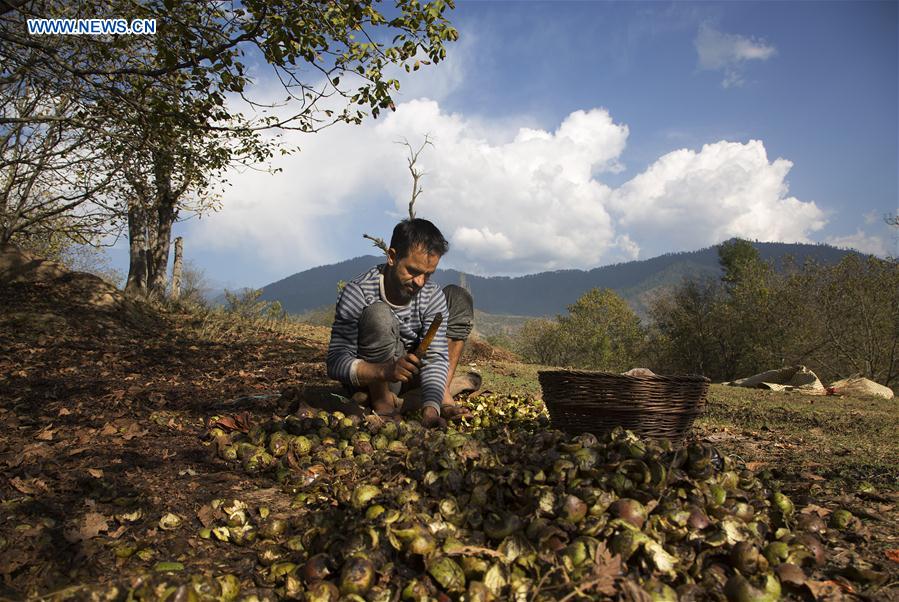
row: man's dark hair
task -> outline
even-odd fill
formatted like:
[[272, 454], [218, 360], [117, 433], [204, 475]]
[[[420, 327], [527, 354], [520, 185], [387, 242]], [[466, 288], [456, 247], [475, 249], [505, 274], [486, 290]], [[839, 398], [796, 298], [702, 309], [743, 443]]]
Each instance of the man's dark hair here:
[[412, 247], [419, 246], [423, 247], [428, 254], [434, 254], [441, 257], [449, 250], [449, 244], [435, 225], [428, 220], [416, 218], [403, 220], [395, 226], [389, 246], [395, 250], [398, 259], [404, 258]]

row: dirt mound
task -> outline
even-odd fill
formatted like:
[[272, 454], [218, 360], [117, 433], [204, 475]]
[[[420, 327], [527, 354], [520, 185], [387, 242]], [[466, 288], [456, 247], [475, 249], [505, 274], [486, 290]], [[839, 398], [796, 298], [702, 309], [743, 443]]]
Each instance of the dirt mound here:
[[130, 331], [135, 329], [142, 330], [159, 323], [159, 316], [147, 303], [127, 297], [112, 284], [93, 274], [71, 271], [60, 263], [40, 257], [12, 246], [0, 248], [0, 295], [7, 310], [0, 320], [0, 325], [50, 334], [73, 328], [80, 331], [86, 329], [104, 331], [114, 329]]
[[92, 274], [71, 271], [61, 264], [32, 254], [12, 246], [8, 246], [0, 249], [0, 285], [36, 283], [53, 284], [60, 288], [58, 292], [73, 300], [100, 307], [110, 307], [123, 303], [124, 297], [118, 289], [101, 278]]
[[[170, 532], [159, 529], [159, 518], [173, 512], [188, 522], [209, 498], [232, 496], [255, 487], [251, 479], [232, 474], [221, 463], [211, 461], [200, 437], [207, 417], [248, 409], [258, 424], [279, 411], [280, 390], [287, 385], [306, 381], [321, 373], [326, 350], [322, 344], [300, 337], [291, 338], [262, 330], [250, 337], [239, 332], [223, 341], [211, 340], [196, 319], [130, 300], [101, 280], [22, 253], [5, 251], [0, 262], [0, 498], [4, 500], [4, 520], [0, 522], [0, 599], [27, 599], [76, 584], [93, 583], [150, 572], [157, 562], [173, 561], [197, 546], [205, 559], [216, 554], [215, 545], [196, 536], [199, 523]], [[216, 559], [237, 574], [241, 569], [240, 557]], [[112, 550], [136, 552], [127, 561]]]
[[493, 361], [515, 362], [521, 360], [518, 356], [512, 352], [492, 345], [479, 337], [472, 335], [466, 343], [461, 360], [463, 363]]

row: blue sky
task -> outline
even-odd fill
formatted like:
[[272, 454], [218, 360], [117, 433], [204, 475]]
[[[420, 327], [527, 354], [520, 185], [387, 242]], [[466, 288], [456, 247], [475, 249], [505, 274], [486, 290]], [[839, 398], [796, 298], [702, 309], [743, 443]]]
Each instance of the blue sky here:
[[[178, 224], [177, 232], [185, 237], [186, 256], [217, 286], [261, 286], [301, 270], [375, 251], [361, 236], [363, 232], [386, 237], [406, 208], [410, 183], [400, 138], [418, 145], [426, 133], [434, 140], [419, 160], [426, 173], [417, 212], [437, 223], [452, 244], [441, 265], [483, 274], [517, 274], [570, 267], [583, 268], [707, 246], [736, 235], [763, 240], [826, 242], [882, 255], [899, 253], [895, 236], [881, 218], [897, 211], [899, 162], [897, 2], [729, 2], [725, 3], [479, 2], [459, 0], [450, 17], [462, 37], [448, 48], [448, 60], [402, 80], [397, 112], [359, 126], [339, 126], [312, 136], [287, 136], [303, 150], [275, 163], [284, 170], [275, 176], [250, 172], [233, 175], [220, 212]], [[258, 79], [260, 93], [275, 96], [277, 89], [265, 76]]]

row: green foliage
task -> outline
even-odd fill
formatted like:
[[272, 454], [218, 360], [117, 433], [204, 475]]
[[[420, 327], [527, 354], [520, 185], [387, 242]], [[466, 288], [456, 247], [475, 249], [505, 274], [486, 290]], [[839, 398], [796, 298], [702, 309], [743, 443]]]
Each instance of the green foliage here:
[[531, 362], [548, 365], [562, 365], [564, 361], [564, 353], [560, 325], [555, 320], [541, 319], [527, 320], [517, 334], [513, 348], [524, 359]]
[[651, 309], [649, 358], [654, 370], [669, 373], [702, 373], [715, 380], [729, 380], [785, 365], [805, 364], [826, 383], [845, 376], [860, 375], [889, 386], [899, 382], [899, 267], [896, 260], [882, 260], [872, 256], [847, 255], [836, 265], [824, 266], [812, 262], [797, 266], [788, 261], [785, 272], [777, 274], [770, 265], [749, 254], [724, 254], [727, 259], [723, 281], [687, 281], [671, 293], [656, 300]]
[[899, 384], [899, 259], [882, 260], [873, 256], [863, 257], [851, 255], [835, 266], [805, 265], [803, 270], [786, 281], [783, 295], [796, 317], [791, 323], [804, 325], [804, 329], [793, 328], [789, 338], [806, 343], [805, 358], [830, 377], [859, 375], [889, 386]]
[[512, 336], [505, 332], [499, 332], [499, 333], [485, 337], [486, 342], [492, 346], [510, 350], [514, 349], [515, 341]]
[[634, 368], [642, 350], [644, 336], [639, 319], [627, 303], [611, 289], [591, 289], [568, 308], [569, 314], [558, 319], [567, 360], [564, 364], [576, 367], [618, 372]]
[[644, 343], [644, 334], [638, 317], [624, 300], [609, 289], [592, 289], [568, 307], [569, 313], [555, 321], [542, 319], [527, 321], [519, 332], [516, 351], [531, 362], [617, 372], [628, 370], [640, 361]]
[[780, 364], [783, 356], [776, 345], [782, 338], [777, 315], [776, 291], [778, 280], [772, 265], [759, 259], [757, 252], [749, 246], [753, 253], [740, 251], [726, 267], [722, 280], [725, 287], [723, 297], [716, 307], [719, 344], [723, 376], [729, 379], [758, 372]]
[[247, 288], [237, 291], [230, 291], [226, 289], [224, 293], [226, 301], [226, 311], [244, 318], [261, 318], [273, 321], [278, 321], [286, 319], [286, 314], [280, 301], [267, 301], [259, 299], [264, 290]]
[[[207, 0], [176, 2], [168, 0], [106, 0], [101, 7], [58, 0], [15, 2], [0, 17], [0, 140], [18, 140], [27, 132], [48, 130], [29, 145], [0, 144], [0, 182], [0, 209], [14, 207], [14, 211], [0, 210], [0, 243], [17, 231], [38, 229], [60, 213], [79, 216], [79, 230], [94, 234], [118, 228], [127, 214], [133, 253], [128, 289], [158, 295], [164, 287], [172, 223], [183, 213], [216, 209], [226, 171], [236, 163], [248, 165], [267, 161], [276, 151], [289, 152], [278, 136], [261, 136], [262, 130], [279, 128], [313, 132], [338, 122], [360, 123], [366, 115], [377, 117], [382, 110], [395, 108], [392, 96], [401, 86], [388, 69], [393, 65], [411, 71], [446, 58], [445, 45], [459, 37], [444, 14], [454, 7], [452, 0], [398, 0], [387, 7], [375, 0], [335, 0], [324, 3], [301, 0], [249, 0], [236, 4]], [[27, 18], [94, 18], [98, 13], [156, 20], [155, 35], [87, 36], [22, 36]], [[262, 57], [283, 83], [284, 100], [273, 104], [254, 87], [248, 58]], [[234, 108], [237, 96], [253, 110], [245, 114]], [[72, 175], [99, 174], [98, 181]], [[83, 191], [72, 201], [71, 189]], [[80, 206], [90, 206], [90, 211], [75, 211]]]
[[332, 304], [304, 312], [295, 316], [296, 321], [302, 323], [317, 326], [327, 327], [329, 328], [333, 325], [335, 313], [335, 306]]
[[668, 294], [657, 298], [651, 306], [648, 353], [650, 363], [657, 372], [674, 374], [695, 373], [710, 375], [721, 373], [722, 348], [717, 336], [718, 322], [717, 309], [723, 300], [723, 291], [719, 283], [711, 279], [698, 280], [688, 280]]
[[771, 264], [761, 260], [758, 251], [747, 241], [735, 239], [719, 246], [719, 260], [723, 272], [720, 283], [710, 279], [699, 281], [686, 281], [669, 295], [657, 299], [651, 307], [651, 356], [657, 369], [669, 373], [701, 373], [716, 379], [731, 379], [756, 373], [781, 364], [784, 356], [778, 342], [782, 340], [781, 323], [777, 318], [775, 290], [778, 278]]
[[[234, 117], [226, 96], [236, 93], [253, 100], [252, 80], [246, 57], [259, 55], [278, 73], [295, 108], [288, 114], [262, 116], [256, 125], [292, 127], [309, 132], [335, 121], [360, 122], [368, 109], [372, 117], [393, 106], [392, 93], [399, 89], [399, 81], [389, 76], [389, 65], [398, 65], [410, 72], [445, 59], [447, 43], [458, 40], [458, 33], [449, 23], [445, 14], [455, 6], [451, 0], [399, 0], [386, 7], [377, 0], [334, 0], [324, 4], [302, 0], [250, 0], [234, 5], [213, 0], [197, 0], [192, 2], [108, 0], [102, 6], [103, 14], [156, 19], [157, 34], [148, 36], [69, 36], [21, 37], [26, 17], [95, 18], [99, 7], [56, 0], [36, 0], [0, 15], [0, 35], [8, 44], [8, 51], [0, 54], [0, 83], [30, 77], [44, 79], [80, 102], [82, 109], [66, 116], [76, 125], [89, 118], [94, 104], [111, 98], [124, 107], [142, 105], [153, 112], [153, 102], [142, 94], [162, 80], [174, 83], [193, 98], [192, 114], [181, 114], [176, 107], [171, 116], [202, 127]], [[345, 108], [316, 107], [317, 100], [337, 96], [346, 100]]]
[[748, 279], [749, 273], [760, 263], [760, 256], [758, 250], [748, 241], [736, 238], [723, 243], [718, 247], [719, 263], [724, 273], [721, 279], [727, 284], [734, 285]]

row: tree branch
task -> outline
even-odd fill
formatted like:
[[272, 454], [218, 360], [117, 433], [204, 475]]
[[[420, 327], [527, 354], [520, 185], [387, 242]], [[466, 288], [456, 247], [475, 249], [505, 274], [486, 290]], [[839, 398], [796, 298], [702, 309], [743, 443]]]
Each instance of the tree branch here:
[[369, 240], [373, 241], [373, 246], [380, 248], [386, 255], [388, 251], [388, 247], [383, 239], [377, 237], [373, 237], [367, 234], [363, 234], [363, 238], [369, 239]]
[[414, 205], [418, 197], [423, 190], [420, 185], [420, 180], [425, 174], [425, 172], [415, 167], [416, 163], [421, 153], [427, 145], [434, 146], [429, 137], [429, 134], [425, 134], [424, 140], [421, 146], [415, 151], [405, 138], [401, 141], [394, 142], [408, 147], [409, 155], [407, 159], [408, 168], [412, 176], [412, 191], [410, 201], [408, 207], [409, 215], [409, 219], [415, 219]]

